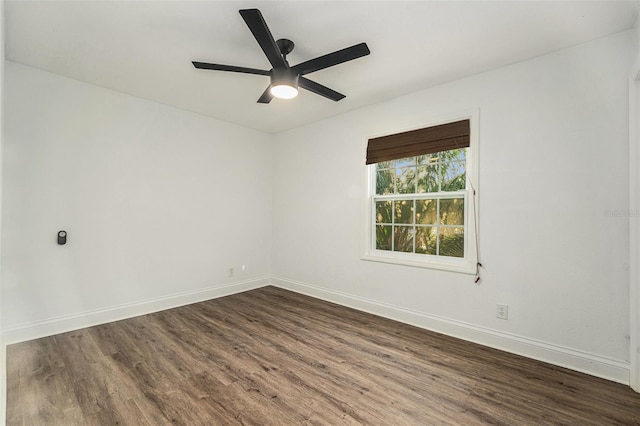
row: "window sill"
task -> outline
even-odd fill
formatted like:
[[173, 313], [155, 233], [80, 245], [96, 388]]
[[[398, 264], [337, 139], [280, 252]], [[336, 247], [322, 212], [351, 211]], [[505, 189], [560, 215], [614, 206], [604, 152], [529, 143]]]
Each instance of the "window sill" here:
[[421, 260], [405, 257], [399, 254], [380, 254], [377, 252], [369, 252], [361, 255], [361, 260], [408, 266], [422, 268], [440, 270], [465, 274], [475, 275], [476, 271], [476, 265], [467, 259], [426, 260]]

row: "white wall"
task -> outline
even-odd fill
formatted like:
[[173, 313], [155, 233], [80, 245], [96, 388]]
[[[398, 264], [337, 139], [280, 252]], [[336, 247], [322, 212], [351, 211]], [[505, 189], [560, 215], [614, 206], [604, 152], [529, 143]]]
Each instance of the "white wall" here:
[[631, 324], [630, 337], [631, 344], [630, 353], [631, 374], [630, 383], [633, 389], [640, 393], [640, 261], [640, 160], [640, 20], [637, 19], [634, 28], [634, 41], [633, 52], [634, 60], [629, 79], [629, 130], [630, 198], [629, 208], [630, 230], [630, 300], [631, 313], [630, 320]]
[[[491, 345], [629, 383], [629, 220], [606, 212], [627, 209], [629, 199], [628, 132], [628, 82], [632, 34], [627, 32], [392, 100], [277, 135], [275, 152], [273, 270], [279, 285], [393, 317], [400, 318]], [[485, 267], [479, 287], [470, 275], [360, 261], [362, 243], [365, 152], [368, 137], [418, 127], [439, 116], [478, 108], [480, 113], [479, 202], [480, 258]], [[496, 319], [496, 303], [509, 304], [509, 321]]]
[[[248, 287], [224, 287], [235, 282], [263, 285], [270, 272], [271, 214], [271, 136], [266, 134], [61, 77], [7, 61], [6, 70], [4, 153], [3, 163], [2, 322], [7, 333], [49, 324], [55, 326], [39, 330], [44, 334], [84, 325], [88, 316], [95, 323], [194, 300], [188, 295], [206, 298], [219, 293], [207, 291], [223, 287], [230, 291]], [[64, 247], [56, 244], [57, 230], [68, 231], [68, 242]], [[227, 278], [228, 267], [235, 267], [235, 278]]]
[[[0, 240], [1, 242], [2, 206], [2, 155], [3, 135], [4, 95], [4, 41], [4, 2], [0, 2]], [[0, 424], [5, 424], [6, 418], [6, 356], [6, 347], [1, 330], [3, 325], [1, 309], [2, 303], [2, 292], [0, 291]], [[0, 289], [2, 288], [1, 274], [2, 264], [0, 260]], [[1, 260], [1, 246], [0, 248], [0, 258]]]

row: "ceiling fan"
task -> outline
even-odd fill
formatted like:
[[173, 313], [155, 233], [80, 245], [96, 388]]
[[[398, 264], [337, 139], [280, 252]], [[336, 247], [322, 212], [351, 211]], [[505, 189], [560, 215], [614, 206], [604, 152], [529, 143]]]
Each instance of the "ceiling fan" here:
[[296, 96], [300, 87], [337, 102], [346, 96], [308, 79], [304, 75], [371, 54], [365, 42], [321, 56], [290, 67], [286, 57], [294, 49], [294, 43], [286, 38], [275, 41], [259, 9], [244, 9], [239, 12], [273, 67], [271, 70], [262, 70], [258, 69], [193, 61], [194, 68], [224, 71], [270, 76], [271, 83], [257, 101], [259, 103], [269, 103], [275, 97], [289, 99]]

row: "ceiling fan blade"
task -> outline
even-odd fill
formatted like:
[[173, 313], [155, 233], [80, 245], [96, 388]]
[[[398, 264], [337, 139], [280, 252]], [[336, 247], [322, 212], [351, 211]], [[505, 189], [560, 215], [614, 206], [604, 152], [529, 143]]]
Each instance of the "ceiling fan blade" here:
[[257, 102], [259, 103], [268, 104], [273, 98], [273, 96], [270, 91], [271, 87], [271, 85], [270, 84], [260, 97]]
[[366, 43], [362, 43], [327, 54], [305, 62], [290, 67], [301, 75], [307, 74], [358, 58], [371, 54], [370, 51]]
[[257, 69], [242, 67], [226, 65], [206, 63], [193, 61], [194, 68], [201, 69], [214, 70], [235, 72], [251, 74], [262, 75], [270, 75], [269, 71]]
[[261, 13], [258, 9], [244, 9], [239, 11], [239, 12], [271, 64], [275, 68], [286, 68], [287, 66], [273, 37]]
[[338, 101], [344, 98], [346, 96], [327, 87], [312, 81], [306, 78], [301, 76], [298, 82], [299, 87], [301, 87], [314, 93], [335, 101]]

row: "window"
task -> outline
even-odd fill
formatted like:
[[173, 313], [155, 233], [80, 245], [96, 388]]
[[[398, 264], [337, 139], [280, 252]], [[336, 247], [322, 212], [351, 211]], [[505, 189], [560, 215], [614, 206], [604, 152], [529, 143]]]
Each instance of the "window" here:
[[369, 140], [367, 158], [369, 178], [367, 248], [364, 259], [452, 270], [471, 273], [475, 272], [475, 246], [474, 193], [469, 172], [474, 169], [472, 165], [470, 119]]
[[400, 252], [464, 258], [466, 166], [466, 149], [457, 149], [437, 153], [377, 163], [375, 173], [376, 191], [372, 198], [375, 209], [375, 249]]

